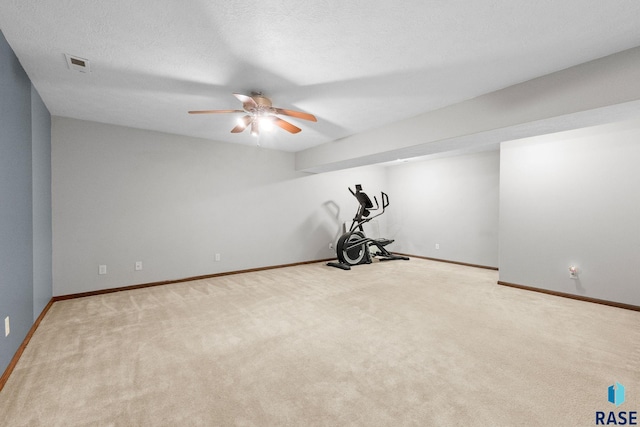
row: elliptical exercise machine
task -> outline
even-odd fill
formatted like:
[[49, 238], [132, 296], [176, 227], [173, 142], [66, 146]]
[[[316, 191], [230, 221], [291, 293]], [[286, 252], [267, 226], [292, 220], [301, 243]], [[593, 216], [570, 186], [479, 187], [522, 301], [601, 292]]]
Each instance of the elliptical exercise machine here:
[[[374, 239], [366, 237], [363, 226], [366, 223], [383, 214], [389, 205], [389, 200], [386, 193], [381, 192], [381, 198], [382, 206], [379, 205], [376, 197], [374, 195], [375, 207], [368, 195], [362, 191], [362, 186], [357, 183], [355, 192], [350, 188], [348, 188], [351, 193], [359, 202], [359, 206], [349, 230], [340, 237], [337, 243], [336, 250], [338, 262], [328, 262], [327, 265], [339, 268], [345, 270], [350, 270], [352, 265], [367, 264], [372, 263], [372, 257], [378, 257], [381, 261], [392, 260], [410, 260], [405, 256], [395, 255], [387, 251], [384, 247], [394, 242], [394, 240], [388, 239]], [[371, 212], [381, 209], [380, 213], [370, 216]]]

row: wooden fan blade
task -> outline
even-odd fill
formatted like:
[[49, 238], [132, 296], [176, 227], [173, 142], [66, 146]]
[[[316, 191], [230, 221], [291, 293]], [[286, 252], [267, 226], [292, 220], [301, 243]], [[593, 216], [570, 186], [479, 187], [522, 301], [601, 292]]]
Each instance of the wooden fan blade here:
[[301, 129], [290, 123], [277, 117], [273, 117], [273, 124], [274, 124], [289, 132], [294, 134], [299, 132], [302, 130]]
[[240, 119], [240, 123], [235, 127], [231, 130], [231, 133], [240, 133], [246, 129], [248, 125], [252, 122], [252, 117], [248, 115], [246, 115]]
[[310, 121], [317, 122], [317, 120], [315, 116], [311, 114], [292, 110], [277, 108], [272, 109], [278, 114], [286, 115], [289, 116]]
[[189, 114], [208, 114], [223, 113], [227, 113], [244, 112], [244, 110], [200, 110], [196, 111], [188, 111]]
[[244, 95], [240, 94], [232, 94], [243, 103], [243, 107], [246, 111], [250, 111], [253, 109], [257, 108], [258, 106], [254, 99], [249, 96]]

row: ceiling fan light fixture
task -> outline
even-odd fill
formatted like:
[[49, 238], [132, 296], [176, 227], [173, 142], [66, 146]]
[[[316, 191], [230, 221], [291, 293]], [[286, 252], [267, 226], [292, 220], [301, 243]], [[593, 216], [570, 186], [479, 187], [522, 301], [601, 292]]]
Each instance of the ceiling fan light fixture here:
[[259, 118], [260, 126], [261, 128], [268, 132], [272, 131], [273, 129], [273, 121], [271, 116], [262, 116]]
[[259, 134], [259, 125], [257, 120], [253, 120], [251, 123], [251, 135], [257, 137]]

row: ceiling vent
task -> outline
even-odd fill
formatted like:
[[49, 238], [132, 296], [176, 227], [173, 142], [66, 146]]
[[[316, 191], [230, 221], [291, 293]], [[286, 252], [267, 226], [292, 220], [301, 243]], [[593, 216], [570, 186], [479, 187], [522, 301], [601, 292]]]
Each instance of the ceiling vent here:
[[69, 69], [85, 73], [90, 72], [90, 65], [89, 60], [75, 56], [67, 54], [65, 56]]

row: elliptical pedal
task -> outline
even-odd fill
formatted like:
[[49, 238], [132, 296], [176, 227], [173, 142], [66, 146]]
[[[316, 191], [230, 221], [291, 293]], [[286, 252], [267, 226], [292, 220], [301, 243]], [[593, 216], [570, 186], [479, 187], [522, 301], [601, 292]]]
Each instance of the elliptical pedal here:
[[394, 240], [392, 239], [387, 239], [383, 238], [379, 239], [376, 239], [374, 243], [380, 246], [385, 246], [390, 244], [394, 242]]

